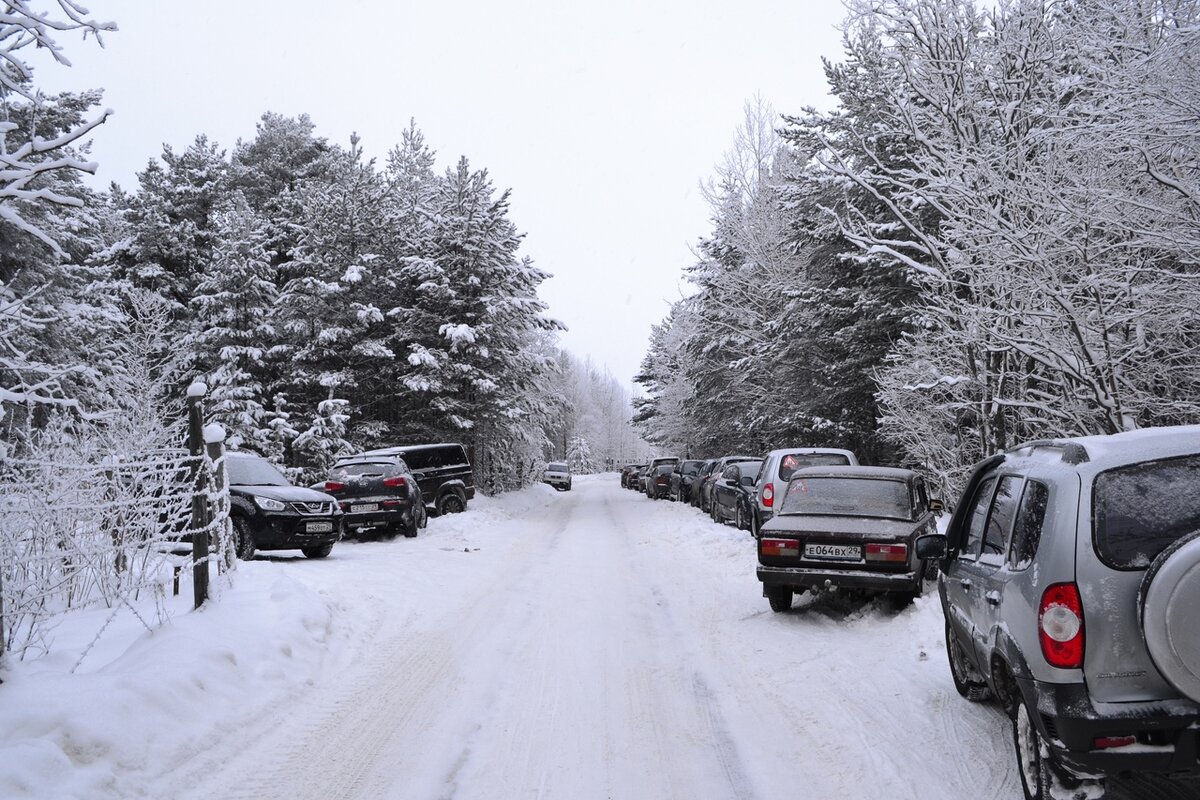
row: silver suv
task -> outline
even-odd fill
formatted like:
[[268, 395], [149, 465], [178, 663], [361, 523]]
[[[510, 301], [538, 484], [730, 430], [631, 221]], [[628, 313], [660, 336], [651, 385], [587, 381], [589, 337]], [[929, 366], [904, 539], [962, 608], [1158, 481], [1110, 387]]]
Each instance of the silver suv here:
[[1200, 717], [1200, 519], [1200, 425], [1028, 443], [977, 464], [945, 533], [918, 538], [918, 556], [942, 558], [939, 592], [944, 610], [946, 645], [953, 680], [958, 692], [972, 701], [994, 696], [1012, 720], [1013, 742], [1026, 798], [1102, 797], [1106, 775], [1129, 772], [1197, 772]]
[[750, 529], [753, 536], [758, 537], [762, 525], [772, 518], [793, 471], [801, 468], [817, 466], [859, 466], [858, 460], [852, 451], [832, 448], [806, 448], [797, 447], [778, 449], [769, 452], [763, 460], [755, 480], [751, 509]]

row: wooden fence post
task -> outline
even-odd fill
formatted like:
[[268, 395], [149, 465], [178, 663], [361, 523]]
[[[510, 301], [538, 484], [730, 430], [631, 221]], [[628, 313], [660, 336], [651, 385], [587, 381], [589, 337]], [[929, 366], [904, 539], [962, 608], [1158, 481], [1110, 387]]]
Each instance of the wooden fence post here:
[[209, 577], [209, 527], [211, 520], [211, 512], [206, 495], [205, 477], [201, 468], [201, 457], [204, 451], [203, 430], [204, 425], [203, 399], [207, 392], [207, 386], [201, 382], [194, 382], [187, 389], [188, 447], [192, 460], [191, 471], [192, 491], [191, 517], [193, 569], [194, 607], [199, 608], [208, 597]]
[[[213, 486], [219, 495], [225, 495], [227, 478], [224, 460], [225, 450], [225, 431], [221, 426], [213, 425], [210, 430], [205, 432], [205, 446], [208, 458], [216, 467], [213, 477]], [[227, 569], [232, 568], [236, 556], [227, 545], [224, 536], [220, 538], [221, 550], [218, 561], [218, 573], [223, 565]], [[229, 519], [227, 515], [224, 523], [228, 534]], [[210, 520], [212, 517], [212, 511], [210, 506]]]

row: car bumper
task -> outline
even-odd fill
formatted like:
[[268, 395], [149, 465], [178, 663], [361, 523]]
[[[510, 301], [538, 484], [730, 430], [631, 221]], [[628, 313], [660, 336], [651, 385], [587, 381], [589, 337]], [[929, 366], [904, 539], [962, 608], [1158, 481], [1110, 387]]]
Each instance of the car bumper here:
[[[298, 515], [253, 517], [248, 520], [256, 547], [261, 550], [293, 549], [312, 547], [337, 542], [342, 536], [344, 515], [339, 514], [332, 516], [302, 516]], [[323, 523], [328, 523], [331, 529], [327, 531], [310, 530], [310, 527], [318, 527]]]
[[544, 482], [557, 488], [558, 487], [570, 487], [571, 483], [571, 479], [567, 477], [549, 477], [544, 480]]
[[793, 567], [770, 567], [758, 566], [757, 576], [764, 586], [789, 587], [795, 590], [832, 588], [830, 587], [883, 591], [915, 591], [919, 585], [918, 572], [906, 572], [884, 573], [864, 570]]
[[412, 517], [411, 507], [406, 506], [394, 508], [384, 508], [373, 512], [345, 513], [343, 518], [346, 531], [359, 531], [380, 528], [386, 528], [399, 525], [407, 525], [411, 523]]
[[[1059, 761], [1077, 773], [1086, 774], [1132, 772], [1156, 772], [1163, 773], [1200, 772], [1200, 706], [1183, 700], [1141, 703], [1111, 703], [1093, 704], [1083, 684], [1053, 684], [1027, 679], [1018, 679], [1018, 684], [1029, 705], [1038, 709], [1036, 724], [1042, 737]], [[1096, 739], [1130, 735], [1137, 737], [1137, 743], [1121, 747], [1096, 749]]]

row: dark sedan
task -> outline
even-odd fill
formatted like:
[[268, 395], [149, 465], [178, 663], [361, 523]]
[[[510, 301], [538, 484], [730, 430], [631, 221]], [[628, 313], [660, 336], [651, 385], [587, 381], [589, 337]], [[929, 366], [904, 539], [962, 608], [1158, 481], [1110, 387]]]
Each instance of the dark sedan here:
[[748, 530], [751, 517], [755, 478], [763, 461], [745, 461], [729, 464], [713, 484], [711, 508], [711, 516], [714, 521], [721, 523], [733, 521], [739, 530]]
[[935, 516], [943, 504], [929, 500], [923, 478], [910, 470], [875, 467], [813, 467], [797, 470], [789, 480], [783, 502], [775, 516], [763, 526], [758, 542], [758, 576], [773, 611], [790, 609], [794, 594], [810, 589], [817, 592], [834, 588], [895, 593], [904, 603], [923, 593], [927, 581], [936, 576], [936, 561], [917, 559], [914, 540], [922, 534], [935, 532]]
[[670, 483], [668, 495], [673, 500], [683, 502], [690, 502], [692, 485], [696, 479], [700, 469], [705, 462], [701, 460], [686, 459], [677, 463], [670, 477]]

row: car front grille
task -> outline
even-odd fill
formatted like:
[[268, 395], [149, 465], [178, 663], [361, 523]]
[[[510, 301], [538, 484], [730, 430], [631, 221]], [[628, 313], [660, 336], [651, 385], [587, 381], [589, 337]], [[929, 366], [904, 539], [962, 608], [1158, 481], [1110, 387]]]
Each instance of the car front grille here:
[[304, 515], [330, 515], [334, 513], [334, 504], [330, 502], [294, 502], [291, 505], [297, 513]]

